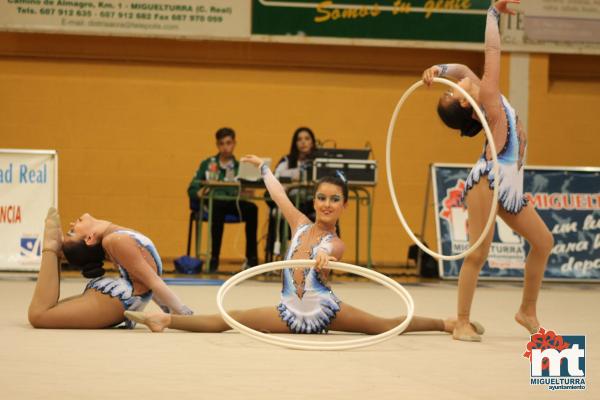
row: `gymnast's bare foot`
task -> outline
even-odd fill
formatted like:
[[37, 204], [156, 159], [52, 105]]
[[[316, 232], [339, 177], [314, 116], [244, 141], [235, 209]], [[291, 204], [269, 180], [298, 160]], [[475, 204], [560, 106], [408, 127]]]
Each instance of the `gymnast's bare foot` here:
[[125, 317], [138, 323], [144, 324], [153, 332], [162, 332], [170, 324], [171, 320], [171, 315], [163, 313], [157, 313], [149, 314], [142, 312], [128, 311], [124, 312]]
[[527, 330], [530, 334], [534, 334], [538, 332], [540, 325], [536, 315], [526, 315], [523, 311], [519, 310], [515, 315], [515, 320]]
[[[443, 321], [444, 323], [444, 331], [448, 333], [453, 333], [456, 327], [457, 323], [457, 319], [455, 318], [448, 318]], [[481, 335], [485, 332], [485, 329], [482, 324], [476, 321], [470, 321], [470, 324], [472, 328], [476, 334]]]
[[53, 252], [57, 254], [61, 251], [63, 239], [63, 235], [62, 235], [60, 218], [58, 212], [54, 207], [50, 207], [47, 213], [45, 221], [44, 234], [44, 248]]
[[456, 320], [454, 328], [452, 332], [453, 338], [456, 340], [472, 342], [481, 342], [481, 337], [478, 330], [474, 324], [476, 324], [483, 328], [480, 324], [462, 320]]

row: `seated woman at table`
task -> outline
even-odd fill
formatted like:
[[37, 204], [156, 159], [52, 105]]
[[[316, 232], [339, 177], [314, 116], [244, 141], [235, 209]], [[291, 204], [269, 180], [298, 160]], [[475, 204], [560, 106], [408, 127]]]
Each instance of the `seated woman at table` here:
[[302, 180], [302, 173], [304, 172], [307, 164], [313, 158], [313, 154], [316, 149], [316, 140], [313, 131], [307, 127], [298, 127], [293, 135], [290, 150], [287, 155], [281, 158], [275, 169], [274, 173], [275, 177], [281, 180], [283, 178], [294, 181], [298, 181]]
[[[280, 208], [293, 233], [291, 245], [286, 256], [286, 260], [300, 260], [311, 259], [316, 261], [315, 267], [293, 267], [282, 270], [283, 286], [279, 305], [252, 309], [233, 311], [229, 313], [237, 321], [255, 330], [273, 333], [326, 333], [330, 330], [371, 334], [380, 334], [393, 328], [405, 320], [404, 316], [385, 318], [373, 315], [339, 300], [327, 283], [329, 277], [328, 262], [341, 259], [345, 246], [335, 231], [335, 225], [347, 206], [348, 190], [345, 180], [340, 177], [325, 177], [315, 184], [314, 206], [316, 211], [316, 219], [314, 223], [298, 210], [289, 199], [284, 189], [261, 159], [255, 156], [247, 156], [242, 159], [258, 166], [271, 197]], [[160, 332], [168, 328], [199, 332], [221, 332], [231, 329], [219, 314], [211, 315], [179, 316], [159, 313], [149, 314], [127, 311], [125, 316], [149, 327], [153, 332]], [[455, 319], [446, 320], [414, 316], [404, 332], [425, 331], [437, 331], [451, 333], [455, 325]], [[476, 330], [483, 333], [483, 328], [474, 322]]]
[[[134, 328], [134, 322], [125, 319], [123, 312], [127, 310], [142, 310], [152, 298], [164, 311], [180, 314], [192, 314], [192, 310], [185, 306], [160, 277], [162, 270], [161, 259], [154, 245], [150, 239], [137, 231], [117, 225], [109, 221], [97, 219], [86, 213], [70, 224], [70, 228], [64, 239], [61, 230], [61, 224], [57, 210], [51, 207], [45, 221], [44, 238], [40, 269], [34, 293], [28, 311], [29, 323], [36, 328], [66, 328], [97, 329], [110, 327], [123, 323], [125, 328]], [[70, 264], [77, 266], [85, 277], [90, 278], [82, 294], [60, 300], [60, 258], [63, 254]], [[115, 278], [103, 276], [105, 271], [102, 267], [105, 257], [118, 267], [120, 276]]]
[[[280, 159], [274, 171], [275, 177], [281, 181], [294, 182], [304, 181], [308, 179], [308, 165], [313, 158], [313, 154], [316, 149], [316, 140], [313, 131], [307, 127], [298, 127], [294, 133], [292, 139], [289, 153]], [[270, 261], [273, 257], [275, 243], [281, 242], [276, 238], [281, 237], [283, 226], [277, 222], [281, 220], [277, 218], [278, 209], [273, 201], [269, 201], [268, 204], [270, 208], [265, 260]], [[312, 192], [303, 189], [291, 189], [288, 194], [293, 201], [298, 194], [300, 200], [298, 204], [299, 210], [313, 220], [315, 216], [312, 199]], [[300, 194], [296, 191], [301, 190]]]

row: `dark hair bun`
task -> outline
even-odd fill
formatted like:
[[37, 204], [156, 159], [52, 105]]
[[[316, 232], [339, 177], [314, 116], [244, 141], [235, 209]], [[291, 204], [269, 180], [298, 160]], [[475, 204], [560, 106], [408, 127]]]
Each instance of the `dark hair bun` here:
[[87, 278], [95, 278], [104, 275], [103, 262], [105, 258], [105, 253], [101, 244], [99, 243], [92, 246], [87, 246], [83, 240], [80, 241], [63, 243], [63, 252], [69, 264], [75, 267], [81, 271], [83, 276]]
[[89, 263], [83, 266], [79, 267], [78, 267], [81, 271], [81, 272], [84, 277], [89, 279], [96, 278], [103, 276], [105, 273], [105, 271], [103, 267], [103, 263]]
[[474, 137], [483, 129], [481, 122], [472, 117], [473, 109], [470, 105], [464, 109], [459, 102], [455, 100], [445, 104], [442, 103], [442, 99], [441, 98], [437, 108], [438, 115], [448, 128], [460, 130], [461, 136]]
[[473, 137], [480, 133], [483, 128], [482, 124], [478, 121], [472, 118], [472, 119], [461, 128], [461, 136]]

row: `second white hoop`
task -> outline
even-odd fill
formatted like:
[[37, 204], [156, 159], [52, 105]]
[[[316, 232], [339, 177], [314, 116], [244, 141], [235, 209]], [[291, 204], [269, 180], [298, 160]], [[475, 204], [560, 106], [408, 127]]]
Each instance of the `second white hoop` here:
[[[426, 253], [437, 259], [448, 260], [456, 260], [464, 258], [476, 249], [484, 240], [495, 221], [498, 199], [498, 184], [494, 185], [492, 203], [490, 213], [485, 226], [480, 236], [475, 243], [462, 253], [453, 255], [446, 255], [438, 253], [430, 249], [421, 242], [411, 230], [398, 204], [393, 179], [391, 165], [391, 149], [393, 133], [399, 113], [406, 99], [418, 88], [424, 84], [422, 80], [419, 80], [410, 87], [403, 95], [397, 104], [393, 114], [388, 128], [386, 146], [386, 170], [389, 190], [396, 213], [402, 225], [412, 240]], [[433, 78], [434, 82], [445, 84], [462, 93], [472, 106], [483, 126], [491, 150], [493, 163], [492, 175], [498, 177], [499, 168], [497, 154], [492, 134], [486, 119], [483, 113], [476, 102], [467, 92], [454, 82], [443, 78]]]
[[220, 314], [228, 325], [246, 335], [267, 343], [294, 349], [307, 350], [343, 350], [364, 347], [378, 343], [398, 335], [403, 332], [410, 323], [414, 314], [414, 303], [412, 297], [400, 284], [388, 277], [375, 271], [354, 265], [337, 262], [329, 262], [328, 268], [349, 272], [365, 277], [390, 289], [401, 297], [407, 305], [407, 311], [405, 319], [397, 326], [383, 333], [355, 339], [335, 341], [312, 341], [293, 339], [264, 333], [250, 328], [233, 319], [224, 309], [223, 300], [229, 290], [243, 281], [260, 274], [270, 271], [293, 267], [309, 267], [315, 264], [315, 260], [286, 260], [260, 265], [243, 271], [230, 278], [222, 285], [217, 294], [217, 304]]

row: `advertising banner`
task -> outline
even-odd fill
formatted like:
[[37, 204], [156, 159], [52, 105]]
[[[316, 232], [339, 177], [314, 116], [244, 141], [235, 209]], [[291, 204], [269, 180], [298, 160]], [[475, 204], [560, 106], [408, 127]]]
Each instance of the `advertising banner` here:
[[108, 0], [101, 1], [92, 0], [0, 0], [0, 30], [60, 33], [182, 38], [246, 38], [250, 37], [250, 1], [232, 0]]
[[490, 0], [449, 1], [425, 0], [391, 0], [383, 1], [351, 0], [329, 1], [307, 0], [278, 1], [273, 0], [253, 0], [252, 17], [252, 35], [280, 36], [284, 39], [298, 38], [310, 43], [312, 38], [325, 38], [344, 39], [339, 43], [356, 44], [348, 40], [359, 39], [382, 41], [419, 41], [420, 47], [425, 42], [439, 42], [438, 47], [443, 43], [455, 42], [470, 45], [483, 43], [487, 10], [490, 5]]
[[[574, 280], [600, 280], [600, 168], [552, 167], [525, 167], [524, 182], [524, 191], [528, 201], [527, 207], [535, 207], [542, 219], [553, 234], [555, 244], [549, 258], [545, 273], [545, 279]], [[438, 248], [438, 252], [445, 254], [459, 254], [469, 247], [467, 232], [468, 212], [462, 201], [463, 188], [471, 166], [446, 164], [433, 164], [432, 169]], [[498, 279], [522, 278], [524, 274], [525, 260], [530, 247], [525, 240], [517, 234], [501, 219], [497, 218], [494, 229], [494, 237], [487, 260], [479, 276]], [[457, 279], [462, 261], [439, 261], [440, 275], [445, 278]]]
[[0, 270], [23, 271], [38, 271], [41, 257], [44, 221], [48, 208], [52, 206], [57, 207], [57, 156], [55, 151], [42, 151], [12, 150], [0, 149]]

